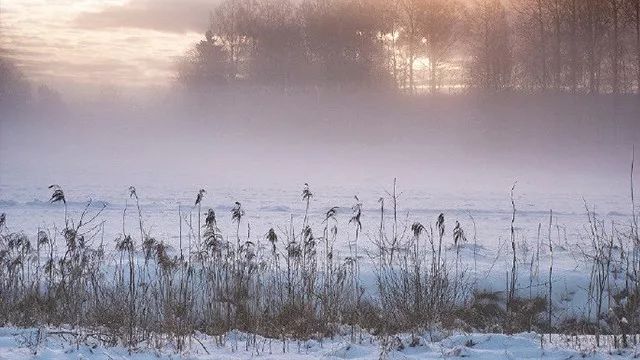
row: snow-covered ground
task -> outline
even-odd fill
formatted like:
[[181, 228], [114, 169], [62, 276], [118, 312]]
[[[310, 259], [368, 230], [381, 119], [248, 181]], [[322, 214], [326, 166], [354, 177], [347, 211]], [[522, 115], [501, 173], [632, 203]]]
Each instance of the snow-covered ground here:
[[556, 337], [550, 345], [545, 335], [541, 343], [541, 336], [533, 333], [511, 335], [495, 334], [439, 334], [416, 336], [405, 334], [394, 337], [378, 338], [368, 335], [357, 336], [357, 341], [352, 341], [348, 335], [332, 339], [303, 341], [267, 339], [233, 331], [221, 339], [198, 334], [186, 340], [184, 349], [180, 350], [166, 345], [161, 339], [154, 343], [145, 343], [131, 349], [120, 346], [106, 346], [98, 340], [99, 334], [93, 331], [79, 331], [68, 329], [20, 329], [0, 327], [0, 359], [137, 359], [174, 358], [197, 359], [275, 359], [282, 360], [305, 359], [425, 359], [462, 358], [477, 360], [484, 359], [622, 359], [640, 358], [640, 347], [619, 351], [609, 347], [594, 348], [588, 340], [562, 339]]
[[[584, 244], [588, 221], [584, 202], [595, 208], [606, 224], [625, 224], [629, 222], [630, 202], [625, 196], [608, 196], [591, 197], [580, 194], [534, 194], [516, 187], [515, 200], [517, 210], [515, 224], [519, 263], [518, 290], [521, 295], [546, 295], [550, 255], [548, 251], [549, 210], [553, 209], [551, 236], [554, 246], [553, 294], [554, 320], [558, 322], [587, 313], [587, 295], [590, 267], [580, 253], [580, 243]], [[414, 221], [419, 221], [428, 227], [434, 223], [439, 213], [445, 213], [445, 244], [453, 245], [452, 232], [455, 222], [459, 221], [468, 239], [460, 251], [462, 267], [475, 288], [493, 291], [504, 291], [506, 269], [511, 269], [510, 226], [512, 211], [509, 193], [436, 193], [418, 189], [400, 189], [398, 216], [401, 228], [409, 228]], [[271, 227], [280, 234], [286, 232], [291, 221], [299, 230], [305, 208], [300, 189], [264, 188], [239, 188], [208, 188], [202, 204], [202, 214], [210, 207], [216, 211], [218, 223], [225, 236], [235, 236], [235, 226], [232, 222], [230, 211], [235, 201], [240, 201], [245, 211], [241, 233], [248, 235], [253, 242], [266, 245], [265, 235]], [[325, 212], [333, 206], [339, 207], [337, 216], [339, 231], [336, 246], [338, 256], [348, 256], [349, 244], [353, 239], [353, 226], [349, 222], [356, 194], [363, 205], [361, 248], [370, 248], [379, 230], [380, 208], [379, 197], [387, 197], [385, 207], [387, 227], [391, 218], [391, 207], [387, 188], [325, 187], [314, 188], [312, 183], [313, 196], [309, 211], [309, 222], [315, 233], [321, 234]], [[181, 241], [185, 251], [196, 235], [198, 210], [193, 204], [198, 189], [182, 189], [142, 186], [137, 189], [146, 231], [177, 253]], [[54, 237], [63, 224], [64, 211], [60, 203], [50, 204], [48, 200], [52, 191], [45, 186], [0, 185], [0, 213], [6, 213], [6, 225], [9, 231], [23, 231], [34, 239], [38, 230], [47, 229]], [[93, 200], [90, 216], [105, 206], [98, 220], [104, 222], [92, 243], [104, 242], [106, 251], [115, 249], [115, 239], [122, 233], [124, 208], [128, 206], [124, 224], [128, 232], [137, 233], [138, 216], [134, 201], [129, 198], [127, 187], [84, 187], [65, 188], [70, 217], [77, 220], [89, 198]], [[364, 256], [361, 277], [364, 285], [375, 290], [375, 276], [366, 262], [370, 260]], [[539, 247], [539, 260], [531, 267], [531, 260]], [[179, 211], [184, 219], [180, 229]], [[64, 240], [57, 243], [63, 247]]]
[[[134, 350], [119, 346], [105, 346], [105, 339], [94, 331], [80, 331], [69, 329], [21, 329], [0, 327], [0, 359], [147, 359], [158, 358], [233, 359], [263, 358], [268, 359], [437, 359], [462, 357], [472, 359], [578, 359], [640, 358], [640, 347], [617, 352], [610, 342], [596, 349], [592, 339], [555, 336], [552, 341], [535, 334], [504, 335], [498, 334], [440, 334], [413, 338], [407, 334], [384, 339], [365, 334], [354, 339], [347, 334], [331, 339], [305, 341], [266, 339], [236, 332], [229, 333], [221, 346], [220, 340], [200, 334], [188, 338], [186, 348], [178, 351], [170, 340], [139, 344]], [[516, 191], [515, 200], [517, 208], [515, 226], [520, 261], [518, 292], [522, 295], [534, 294], [546, 295], [550, 255], [548, 251], [549, 209], [554, 209], [551, 232], [554, 249], [553, 297], [555, 322], [586, 314], [590, 265], [581, 258], [579, 244], [584, 244], [588, 221], [582, 196], [578, 194], [539, 195]], [[508, 190], [503, 194], [436, 194], [415, 189], [402, 189], [399, 207], [400, 225], [408, 227], [416, 220], [428, 226], [434, 223], [439, 213], [444, 213], [446, 221], [446, 243], [451, 246], [454, 223], [459, 221], [467, 236], [467, 243], [461, 247], [461, 263], [469, 279], [476, 289], [504, 291], [506, 269], [510, 269], [510, 226], [512, 211]], [[298, 229], [306, 207], [298, 189], [265, 189], [208, 189], [202, 208], [203, 213], [210, 207], [215, 209], [221, 229], [228, 236], [236, 236], [230, 213], [234, 201], [240, 201], [246, 212], [241, 231], [260, 245], [269, 227], [285, 232], [291, 220]], [[353, 228], [349, 221], [356, 194], [363, 206], [361, 245], [366, 249], [378, 232], [380, 215], [378, 197], [387, 196], [382, 188], [359, 192], [354, 188], [312, 188], [314, 195], [310, 205], [309, 224], [320, 234], [325, 212], [333, 206], [339, 206], [337, 219], [340, 230], [336, 247], [341, 256], [347, 256]], [[182, 246], [187, 248], [189, 239], [189, 218], [197, 229], [197, 208], [192, 205], [197, 189], [187, 190], [139, 187], [138, 192], [145, 230], [177, 252], [180, 245], [179, 210], [182, 215]], [[46, 186], [38, 187], [0, 185], [0, 213], [6, 213], [6, 226], [9, 231], [23, 231], [33, 239], [39, 230], [59, 231], [63, 223], [64, 212], [61, 204], [49, 204], [50, 191]], [[122, 231], [123, 210], [128, 206], [124, 226], [134, 234], [138, 225], [137, 210], [126, 188], [105, 188], [77, 187], [65, 189], [71, 218], [78, 218], [89, 198], [93, 200], [91, 215], [104, 206], [99, 218], [104, 223], [93, 243], [103, 241], [108, 252]], [[608, 223], [624, 224], [629, 219], [630, 201], [623, 197], [585, 198]], [[362, 283], [371, 290], [365, 296], [375, 296], [375, 277], [365, 255], [362, 271]], [[539, 260], [533, 268], [528, 262], [540, 246]], [[387, 200], [385, 207], [388, 223], [391, 207]]]
[[[444, 213], [448, 238], [457, 220], [471, 239], [475, 233], [478, 244], [486, 248], [493, 249], [510, 236], [511, 205], [508, 187], [501, 193], [492, 192], [454, 193], [404, 187], [399, 183], [398, 217], [402, 224], [410, 224], [415, 221], [428, 225], [434, 223], [439, 213]], [[570, 240], [575, 240], [586, 224], [585, 205], [594, 206], [598, 213], [609, 221], [625, 221], [631, 212], [631, 203], [626, 192], [619, 195], [594, 195], [578, 193], [531, 193], [532, 187], [518, 185], [514, 191], [517, 211], [515, 224], [519, 239], [535, 242], [539, 223], [545, 228], [549, 221], [549, 209], [554, 211], [554, 226], [560, 226]], [[220, 188], [203, 186], [207, 191], [201, 206], [204, 214], [209, 207], [215, 209], [218, 223], [223, 232], [231, 236], [235, 235], [235, 225], [231, 223], [230, 211], [236, 201], [241, 202], [245, 213], [243, 228], [250, 227], [253, 239], [264, 237], [268, 229], [287, 226], [292, 216], [294, 221], [300, 222], [305, 208], [301, 195], [302, 185], [298, 188], [259, 188], [232, 187]], [[326, 211], [333, 207], [338, 207], [339, 228], [346, 230], [340, 237], [338, 246], [346, 250], [350, 234], [348, 221], [357, 195], [362, 205], [363, 235], [373, 236], [377, 234], [380, 215], [379, 197], [387, 197], [385, 211], [390, 215], [391, 205], [387, 192], [392, 190], [392, 183], [385, 187], [354, 186], [336, 187], [316, 187], [311, 183], [310, 225], [320, 227]], [[197, 209], [193, 204], [200, 186], [174, 188], [151, 185], [137, 186], [146, 232], [177, 249], [179, 237], [179, 206], [184, 218], [197, 222]], [[62, 226], [64, 214], [61, 203], [53, 204], [48, 203], [51, 193], [47, 183], [36, 186], [0, 184], [0, 211], [7, 214], [8, 229], [35, 235], [38, 230]], [[107, 205], [99, 218], [104, 221], [104, 238], [107, 243], [112, 242], [122, 231], [123, 210], [128, 202], [126, 225], [133, 230], [139, 226], [134, 202], [129, 197], [128, 186], [101, 186], [93, 185], [66, 187], [61, 184], [65, 192], [71, 217], [78, 217], [91, 198], [93, 211]], [[183, 221], [183, 241], [187, 238], [186, 226]]]
[[[527, 281], [519, 285], [528, 293], [530, 267], [528, 261], [540, 245], [540, 264], [536, 275], [542, 280], [547, 278], [549, 210], [554, 209], [551, 236], [554, 246], [554, 280], [558, 300], [573, 302], [576, 294], [583, 290], [588, 272], [577, 244], [587, 244], [588, 222], [585, 205], [596, 211], [605, 224], [628, 225], [631, 212], [631, 201], [625, 195], [545, 194], [531, 192], [522, 186], [515, 189], [516, 218], [514, 223], [521, 265], [519, 271], [525, 273]], [[445, 242], [452, 246], [452, 231], [457, 220], [466, 234], [467, 242], [461, 251], [463, 265], [470, 276], [478, 278], [483, 287], [500, 291], [504, 285], [505, 269], [511, 268], [510, 230], [512, 211], [509, 189], [502, 193], [443, 193], [399, 186], [398, 217], [401, 229], [410, 227], [416, 220], [428, 227], [433, 225], [441, 212], [445, 217]], [[231, 188], [208, 188], [202, 204], [203, 217], [208, 208], [214, 208], [220, 229], [227, 236], [236, 237], [230, 211], [235, 201], [240, 201], [245, 212], [240, 232], [256, 243], [263, 242], [268, 229], [274, 228], [279, 235], [287, 231], [291, 220], [295, 229], [300, 229], [305, 208], [300, 189], [235, 187]], [[339, 231], [336, 246], [338, 254], [346, 256], [354, 236], [353, 225], [349, 221], [357, 195], [363, 209], [360, 247], [366, 249], [372, 247], [379, 230], [380, 212], [379, 197], [385, 197], [386, 227], [391, 225], [391, 202], [387, 193], [392, 188], [350, 187], [315, 187], [311, 184], [313, 195], [309, 210], [309, 223], [316, 234], [321, 234], [326, 211], [336, 206]], [[198, 189], [170, 188], [151, 185], [137, 187], [145, 231], [178, 253], [181, 239], [185, 252], [197, 231], [198, 210], [194, 203]], [[138, 213], [126, 186], [78, 186], [64, 188], [71, 218], [78, 219], [90, 198], [93, 203], [88, 216], [105, 207], [97, 220], [104, 222], [101, 231], [93, 243], [104, 242], [106, 251], [113, 250], [123, 227], [123, 210], [128, 206], [124, 224], [128, 232], [138, 233]], [[51, 190], [45, 186], [0, 185], [0, 213], [6, 213], [6, 225], [9, 231], [22, 231], [34, 239], [38, 230], [48, 230], [55, 236], [54, 228], [60, 229], [64, 222], [64, 211], [61, 203], [49, 204]], [[576, 304], [584, 301], [579, 295]], [[181, 228], [179, 212], [183, 218]]]

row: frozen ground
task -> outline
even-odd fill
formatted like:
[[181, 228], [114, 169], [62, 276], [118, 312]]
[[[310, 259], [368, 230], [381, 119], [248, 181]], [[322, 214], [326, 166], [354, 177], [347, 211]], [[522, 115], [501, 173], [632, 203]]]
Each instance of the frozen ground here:
[[286, 341], [272, 340], [236, 332], [227, 334], [222, 345], [212, 337], [200, 335], [187, 339], [185, 349], [179, 352], [174, 348], [163, 346], [161, 341], [156, 344], [143, 344], [131, 350], [118, 346], [104, 346], [98, 339], [99, 335], [92, 331], [82, 332], [66, 329], [28, 329], [0, 328], [0, 359], [145, 359], [168, 358], [203, 359], [353, 359], [443, 359], [447, 358], [484, 359], [556, 359], [560, 360], [577, 359], [631, 359], [640, 357], [640, 348], [617, 351], [605, 346], [596, 350], [587, 340], [576, 341], [556, 338], [551, 345], [545, 338], [542, 345], [539, 335], [531, 333], [507, 336], [499, 334], [445, 334], [419, 336], [404, 335], [383, 339], [362, 335], [362, 341], [352, 342], [347, 335], [332, 340]]
[[[283, 352], [283, 341], [257, 338], [240, 333], [230, 333], [221, 347], [213, 338], [201, 335], [191, 338], [180, 357], [196, 359], [237, 359], [254, 358], [277, 359], [434, 359], [462, 357], [472, 359], [583, 359], [640, 358], [640, 348], [615, 353], [611, 344], [595, 350], [590, 338], [582, 339], [555, 337], [550, 345], [546, 339], [541, 349], [540, 336], [533, 334], [507, 336], [498, 334], [441, 334], [412, 341], [410, 334], [384, 340], [365, 335], [361, 341], [354, 341], [347, 335], [331, 340], [287, 341]], [[549, 208], [554, 210], [551, 238], [554, 244], [554, 321], [585, 314], [589, 267], [581, 258], [578, 245], [585, 242], [581, 235], [586, 234], [585, 200], [592, 205], [607, 223], [625, 224], [630, 214], [630, 201], [623, 197], [582, 198], [581, 194], [539, 195], [516, 191], [516, 232], [521, 256], [519, 293], [545, 294], [549, 255], [547, 251]], [[461, 250], [462, 264], [476, 288], [500, 291], [504, 288], [505, 272], [510, 266], [509, 238], [510, 234], [511, 206], [508, 190], [501, 194], [436, 194], [416, 189], [402, 189], [399, 207], [401, 227], [419, 221], [426, 225], [433, 224], [440, 211], [445, 214], [447, 243], [452, 243], [451, 234], [455, 221], [460, 221], [469, 241]], [[144, 359], [177, 357], [175, 348], [165, 346], [162, 341], [144, 344], [132, 351], [118, 346], [104, 346], [95, 331], [79, 332], [67, 329], [30, 329], [0, 328], [0, 359], [108, 359], [131, 358]], [[259, 244], [270, 227], [284, 232], [291, 220], [298, 228], [305, 208], [298, 189], [209, 189], [203, 204], [203, 212], [210, 207], [215, 209], [222, 230], [229, 236], [235, 236], [229, 210], [235, 201], [241, 201], [246, 212], [242, 231]], [[188, 190], [138, 187], [145, 229], [178, 252], [180, 244], [178, 206], [183, 216], [182, 243], [186, 249], [189, 239], [188, 218], [196, 228], [197, 209], [192, 205], [197, 189]], [[320, 233], [325, 211], [339, 205], [338, 218], [340, 231], [336, 248], [346, 257], [353, 234], [349, 220], [356, 193], [364, 208], [363, 221], [364, 247], [377, 233], [380, 214], [378, 198], [386, 195], [383, 187], [362, 192], [357, 189], [311, 187], [314, 195], [310, 208], [310, 224]], [[63, 225], [63, 207], [58, 204], [49, 204], [50, 190], [45, 187], [26, 187], [0, 185], [0, 212], [7, 214], [7, 228], [34, 236], [40, 228], [54, 233]], [[93, 200], [93, 212], [105, 206], [100, 218], [104, 226], [93, 241], [105, 243], [107, 250], [112, 249], [115, 238], [122, 233], [123, 210], [128, 203], [124, 226], [134, 234], [137, 226], [137, 211], [125, 188], [104, 188], [76, 187], [65, 189], [71, 217], [77, 218], [89, 199]], [[529, 277], [531, 269], [527, 263], [538, 244], [541, 248], [539, 261], [530, 288]], [[362, 272], [363, 282], [373, 288], [375, 279], [366, 264]], [[385, 206], [388, 222], [391, 216], [388, 199]]]
[[[554, 214], [551, 235], [554, 247], [553, 299], [555, 322], [587, 313], [586, 305], [590, 268], [580, 253], [580, 244], [584, 245], [587, 221], [585, 202], [594, 207], [608, 226], [612, 223], [628, 224], [631, 205], [628, 198], [611, 196], [590, 197], [579, 194], [534, 194], [516, 188], [515, 197], [517, 211], [515, 224], [519, 260], [519, 295], [546, 295], [548, 274], [549, 208]], [[511, 207], [508, 188], [504, 193], [434, 193], [418, 189], [400, 189], [399, 210], [400, 227], [410, 227], [415, 220], [427, 226], [432, 225], [441, 211], [445, 216], [445, 240], [451, 247], [454, 222], [459, 221], [467, 236], [467, 242], [461, 250], [461, 262], [469, 280], [477, 289], [504, 291], [506, 269], [511, 269], [510, 235]], [[230, 209], [235, 201], [240, 201], [247, 212], [240, 231], [257, 244], [265, 244], [264, 236], [272, 226], [280, 235], [286, 232], [291, 221], [299, 230], [305, 206], [301, 198], [301, 189], [259, 188], [207, 188], [202, 210], [215, 209], [220, 228], [228, 236], [235, 236], [235, 225], [231, 223]], [[338, 205], [338, 236], [336, 247], [339, 256], [348, 256], [349, 244], [353, 237], [353, 226], [349, 222], [356, 194], [363, 205], [361, 247], [368, 248], [378, 233], [380, 214], [378, 198], [385, 196], [387, 227], [391, 218], [391, 202], [385, 191], [391, 188], [315, 188], [312, 183], [312, 197], [309, 221], [315, 233], [321, 234], [325, 211]], [[198, 188], [178, 189], [143, 186], [138, 188], [145, 229], [159, 241], [164, 242], [177, 254], [181, 243], [186, 252], [197, 231], [197, 208], [192, 205]], [[122, 233], [123, 211], [128, 204], [124, 225], [129, 233], [137, 233], [138, 220], [135, 205], [128, 195], [127, 187], [86, 187], [65, 188], [70, 217], [77, 219], [89, 199], [93, 201], [91, 214], [105, 206], [99, 218], [103, 223], [92, 242], [94, 246], [103, 241], [106, 251], [114, 249], [115, 239]], [[51, 191], [46, 187], [0, 185], [0, 213], [6, 213], [8, 231], [23, 231], [33, 238], [39, 229], [46, 229], [54, 238], [65, 221], [62, 204], [48, 204]], [[361, 279], [365, 285], [375, 289], [375, 278], [364, 256]], [[539, 246], [541, 259], [532, 267], [530, 261]], [[180, 230], [179, 209], [183, 217]], [[63, 246], [63, 239], [58, 239], [58, 245]]]
[[[416, 220], [426, 225], [434, 223], [439, 213], [444, 213], [449, 231], [458, 220], [469, 237], [475, 233], [479, 245], [491, 249], [497, 247], [500, 241], [508, 238], [512, 210], [509, 195], [509, 187], [500, 193], [449, 193], [402, 187], [400, 182], [398, 211], [400, 222], [410, 224]], [[515, 194], [517, 211], [516, 226], [519, 237], [532, 241], [537, 237], [538, 224], [548, 225], [550, 208], [554, 211], [554, 226], [561, 226], [570, 241], [579, 235], [587, 221], [585, 213], [585, 201], [609, 221], [625, 221], [631, 211], [630, 199], [625, 195], [604, 195], [594, 196], [579, 193], [535, 194], [518, 185]], [[291, 217], [299, 222], [302, 217], [305, 205], [301, 198], [302, 184], [297, 188], [206, 188], [207, 193], [202, 203], [203, 214], [209, 208], [215, 209], [220, 229], [230, 236], [235, 231], [230, 212], [235, 201], [241, 202], [246, 213], [243, 228], [251, 227], [251, 238], [261, 238], [270, 227], [287, 227]], [[197, 222], [197, 208], [193, 206], [199, 186], [188, 188], [164, 188], [152, 185], [137, 187], [146, 229], [151, 235], [175, 248], [179, 246], [179, 206], [184, 218]], [[10, 230], [34, 234], [40, 229], [50, 229], [63, 223], [63, 204], [48, 204], [51, 193], [46, 184], [39, 186], [8, 185], [0, 183], [0, 211], [7, 214], [7, 225]], [[372, 236], [376, 234], [380, 217], [379, 197], [386, 197], [386, 210], [388, 215], [391, 209], [390, 200], [385, 192], [391, 190], [391, 183], [386, 187], [316, 187], [310, 184], [314, 196], [309, 207], [311, 227], [319, 227], [328, 208], [338, 206], [339, 228], [347, 230], [352, 207], [358, 197], [363, 206], [363, 234]], [[82, 186], [66, 187], [62, 183], [72, 216], [77, 217], [89, 199], [93, 201], [92, 210], [106, 206], [99, 219], [104, 220], [104, 237], [106, 242], [112, 242], [122, 231], [123, 210], [128, 201], [126, 224], [128, 229], [137, 227], [137, 214], [133, 201], [129, 199], [128, 186]], [[342, 234], [340, 246], [346, 248], [348, 234]], [[186, 225], [183, 221], [183, 241], [187, 239]]]

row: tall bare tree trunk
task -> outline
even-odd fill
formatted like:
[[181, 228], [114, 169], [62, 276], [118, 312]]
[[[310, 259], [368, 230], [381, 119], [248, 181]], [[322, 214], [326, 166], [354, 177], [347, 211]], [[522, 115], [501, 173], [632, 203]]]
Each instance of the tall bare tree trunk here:
[[570, 57], [571, 64], [570, 75], [570, 79], [571, 93], [574, 94], [577, 92], [577, 73], [578, 69], [577, 46], [577, 11], [576, 0], [571, 0], [570, 5], [571, 16], [570, 29]]
[[415, 88], [414, 74], [415, 52], [416, 31], [415, 26], [415, 17], [414, 19], [415, 14], [412, 14], [413, 10], [412, 8], [409, 15], [410, 28], [409, 59], [409, 81], [410, 93], [414, 94]]
[[392, 35], [392, 61], [394, 85], [395, 85], [397, 89], [400, 85], [398, 79], [398, 70], [397, 57], [396, 32], [395, 25], [393, 26]]
[[553, 82], [555, 90], [560, 90], [561, 86], [561, 74], [562, 70], [561, 53], [561, 20], [560, 7], [559, 0], [553, 0], [552, 8], [553, 16], [552, 14], [553, 20], [554, 45], [553, 66]]
[[611, 43], [612, 48], [611, 52], [612, 60], [612, 81], [611, 85], [613, 94], [616, 95], [620, 92], [620, 59], [619, 26], [620, 28], [619, 13], [620, 4], [619, 0], [610, 0], [611, 10], [611, 16], [613, 31]]
[[635, 18], [634, 20], [635, 24], [636, 46], [636, 70], [637, 80], [636, 87], [637, 85], [636, 91], [639, 96], [640, 94], [640, 0], [634, 0], [634, 6]]
[[595, 94], [599, 91], [596, 82], [596, 18], [594, 2], [598, 0], [591, 0], [586, 3], [587, 9], [587, 27], [588, 59], [589, 81], [589, 94]]
[[546, 41], [545, 30], [544, 18], [543, 7], [543, 0], [537, 0], [538, 23], [538, 27], [540, 42], [540, 47], [541, 69], [542, 73], [541, 84], [542, 91], [546, 91], [548, 86], [547, 82], [548, 78], [547, 69]]
[[483, 84], [485, 88], [493, 88], [493, 81], [490, 79], [493, 79], [493, 75], [491, 70], [490, 51], [489, 24], [489, 20], [488, 5], [485, 1], [484, 27], [484, 47], [483, 52], [485, 71], [485, 75], [483, 80], [485, 84]]

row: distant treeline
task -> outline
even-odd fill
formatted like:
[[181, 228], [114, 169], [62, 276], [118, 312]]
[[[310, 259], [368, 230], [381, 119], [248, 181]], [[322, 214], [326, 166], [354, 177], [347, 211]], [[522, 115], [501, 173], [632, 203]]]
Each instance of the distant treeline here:
[[38, 105], [50, 109], [53, 107], [60, 107], [63, 103], [59, 92], [44, 84], [40, 84], [34, 87], [35, 84], [30, 81], [15, 63], [14, 61], [7, 56], [5, 49], [0, 48], [0, 113], [4, 114], [5, 112], [19, 108], [23, 108], [26, 104]]
[[191, 49], [179, 65], [178, 82], [191, 90], [206, 90], [233, 85], [266, 86], [285, 90], [296, 88], [345, 88], [360, 87], [399, 90], [407, 92], [448, 92], [475, 89], [495, 91], [510, 90], [525, 92], [556, 91], [585, 94], [638, 92], [640, 81], [640, 0], [345, 0], [225, 0], [212, 10], [209, 29], [202, 40]]

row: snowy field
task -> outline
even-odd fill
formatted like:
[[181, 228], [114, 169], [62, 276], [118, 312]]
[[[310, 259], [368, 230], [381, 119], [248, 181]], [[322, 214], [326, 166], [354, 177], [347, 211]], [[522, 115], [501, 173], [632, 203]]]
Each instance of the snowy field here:
[[[435, 359], [450, 358], [489, 359], [599, 359], [640, 357], [640, 348], [630, 348], [620, 352], [604, 339], [601, 347], [596, 348], [591, 338], [553, 337], [552, 342], [535, 334], [521, 335], [440, 333], [416, 337], [406, 334], [396, 337], [382, 338], [364, 334], [355, 339], [347, 334], [331, 339], [305, 341], [266, 339], [234, 331], [219, 339], [200, 334], [189, 337], [185, 349], [178, 351], [160, 336], [154, 343], [145, 342], [132, 349], [116, 346], [104, 346], [108, 341], [97, 331], [80, 331], [76, 329], [20, 329], [7, 327], [0, 329], [0, 359], [142, 359], [182, 357], [196, 359], [243, 359], [254, 358], [277, 359]], [[576, 194], [540, 195], [515, 190], [516, 218], [514, 222], [520, 257], [518, 295], [545, 295], [550, 257], [548, 251], [549, 233], [554, 246], [554, 323], [586, 314], [590, 266], [579, 252], [588, 232], [585, 202], [608, 224], [624, 224], [629, 221], [631, 202], [625, 197], [605, 196], [589, 198]], [[475, 289], [504, 292], [505, 271], [510, 268], [510, 230], [512, 211], [508, 188], [504, 193], [447, 194], [400, 188], [398, 216], [401, 227], [408, 228], [415, 220], [431, 227], [440, 213], [444, 213], [446, 246], [452, 246], [452, 232], [455, 222], [459, 220], [468, 240], [461, 248], [461, 263]], [[236, 235], [230, 212], [235, 201], [240, 201], [246, 213], [241, 232], [259, 245], [269, 246], [264, 237], [270, 227], [285, 233], [290, 223], [299, 228], [305, 209], [300, 189], [213, 189], [207, 189], [201, 212], [212, 207], [216, 211], [220, 228], [229, 238]], [[177, 255], [181, 245], [186, 252], [196, 235], [190, 228], [197, 228], [197, 208], [193, 204], [197, 190], [161, 189], [152, 187], [137, 189], [146, 232], [169, 245], [170, 251]], [[363, 206], [362, 246], [369, 249], [377, 232], [380, 217], [379, 198], [386, 197], [385, 216], [390, 216], [389, 188], [369, 189], [366, 193], [354, 188], [312, 188], [313, 196], [309, 211], [309, 224], [320, 233], [325, 212], [337, 205], [340, 231], [336, 248], [340, 256], [347, 256], [353, 235], [350, 219], [356, 195]], [[70, 218], [78, 219], [91, 198], [89, 217], [99, 213], [100, 224], [90, 241], [95, 245], [103, 243], [107, 252], [115, 249], [115, 240], [122, 232], [123, 226], [132, 233], [138, 226], [137, 209], [126, 188], [92, 188], [87, 186], [65, 189]], [[6, 227], [11, 231], [23, 231], [32, 238], [42, 229], [56, 236], [64, 223], [63, 205], [48, 203], [51, 192], [47, 187], [25, 187], [2, 185], [0, 189], [0, 213], [6, 213]], [[375, 280], [370, 260], [363, 256], [362, 282], [367, 288], [375, 289]], [[540, 260], [534, 271], [527, 261], [533, 256], [536, 247], [540, 248]], [[549, 227], [549, 209], [553, 209], [552, 223]]]
[[[508, 187], [501, 193], [496, 192], [454, 193], [403, 187], [400, 180], [398, 188], [398, 215], [400, 223], [409, 225], [417, 220], [426, 225], [434, 223], [439, 213], [444, 213], [449, 231], [458, 220], [470, 239], [475, 234], [477, 244], [488, 249], [495, 249], [509, 236], [512, 211]], [[516, 218], [515, 224], [519, 239], [535, 242], [539, 224], [546, 228], [549, 222], [549, 210], [553, 209], [553, 227], [559, 226], [570, 242], [576, 240], [584, 230], [587, 220], [585, 204], [607, 222], [625, 223], [631, 215], [631, 202], [625, 191], [622, 195], [593, 195], [578, 193], [534, 193], [517, 185], [515, 190]], [[202, 204], [202, 213], [214, 208], [220, 229], [228, 235], [235, 230], [230, 211], [237, 200], [245, 211], [244, 230], [249, 229], [253, 240], [264, 236], [269, 228], [288, 227], [290, 220], [300, 223], [306, 207], [301, 198], [302, 183], [298, 188], [212, 188], [203, 186], [207, 191]], [[137, 188], [146, 231], [175, 249], [179, 248], [179, 207], [183, 217], [183, 245], [186, 246], [188, 221], [197, 222], [197, 210], [194, 201], [200, 186], [189, 188], [165, 188], [144, 185]], [[346, 230], [357, 196], [362, 206], [363, 233], [372, 237], [376, 234], [380, 217], [380, 197], [386, 197], [385, 213], [390, 214], [391, 206], [388, 191], [393, 190], [391, 181], [387, 187], [316, 187], [311, 183], [313, 195], [309, 209], [309, 220], [313, 228], [320, 226], [328, 209], [337, 207], [339, 227]], [[0, 211], [7, 214], [7, 225], [11, 231], [23, 231], [28, 235], [37, 233], [38, 229], [51, 229], [64, 223], [64, 213], [62, 203], [50, 204], [51, 191], [45, 183], [39, 186], [0, 185]], [[129, 198], [128, 186], [82, 186], [66, 187], [61, 183], [65, 192], [71, 217], [78, 217], [91, 200], [90, 214], [105, 207], [99, 217], [104, 223], [104, 241], [108, 244], [122, 233], [123, 211], [128, 204], [125, 223], [128, 228], [137, 228], [137, 212], [134, 201]], [[346, 250], [349, 234], [342, 234], [339, 246]]]
[[267, 359], [282, 360], [305, 359], [445, 359], [463, 358], [476, 360], [487, 359], [552, 359], [557, 360], [580, 359], [632, 359], [640, 357], [640, 347], [620, 350], [605, 346], [596, 349], [588, 340], [579, 340], [569, 337], [564, 338], [555, 337], [552, 344], [548, 344], [548, 338], [532, 333], [526, 333], [508, 336], [500, 334], [438, 334], [419, 336], [405, 334], [381, 339], [366, 335], [354, 342], [346, 336], [333, 339], [283, 342], [276, 339], [267, 339], [237, 332], [228, 333], [223, 339], [197, 334], [187, 340], [186, 349], [180, 353], [174, 348], [161, 345], [161, 339], [155, 344], [141, 344], [130, 350], [119, 346], [106, 347], [101, 345], [99, 332], [79, 332], [67, 329], [28, 329], [0, 328], [0, 359], [89, 359], [93, 360], [138, 359], [142, 360], [178, 358], [189, 359]]
[[[591, 264], [584, 261], [582, 251], [589, 246], [587, 206], [609, 227], [613, 224], [624, 227], [630, 222], [631, 204], [629, 197], [608, 195], [592, 196], [581, 194], [542, 194], [520, 190], [517, 186], [514, 196], [516, 211], [514, 226], [520, 261], [518, 290], [521, 295], [546, 295], [550, 255], [548, 249], [549, 235], [554, 247], [554, 302], [558, 307], [555, 320], [559, 322], [586, 312], [587, 292]], [[503, 193], [436, 193], [414, 188], [407, 189], [400, 187], [398, 205], [399, 231], [409, 236], [411, 223], [418, 221], [428, 227], [433, 226], [440, 212], [445, 215], [445, 246], [453, 247], [453, 230], [456, 220], [460, 223], [467, 239], [460, 252], [462, 266], [472, 284], [479, 290], [504, 291], [505, 272], [511, 267], [510, 232], [512, 209], [509, 188]], [[264, 238], [271, 227], [280, 235], [287, 233], [291, 224], [297, 232], [301, 225], [306, 205], [301, 198], [301, 189], [261, 188], [240, 188], [208, 188], [202, 204], [202, 215], [210, 208], [215, 210], [219, 228], [227, 238], [235, 238], [236, 225], [232, 221], [230, 211], [236, 201], [240, 201], [245, 213], [239, 233], [264, 248], [270, 246]], [[337, 207], [338, 234], [336, 248], [339, 257], [348, 256], [353, 239], [353, 224], [349, 224], [356, 195], [363, 208], [361, 246], [364, 250], [372, 249], [374, 240], [378, 233], [380, 217], [380, 198], [385, 197], [385, 215], [388, 227], [392, 215], [390, 201], [391, 187], [370, 188], [342, 187], [311, 188], [313, 195], [309, 209], [309, 222], [315, 233], [321, 233], [325, 214], [331, 207]], [[190, 190], [152, 186], [137, 187], [145, 232], [168, 245], [169, 253], [179, 254], [181, 245], [185, 254], [196, 243], [198, 208], [193, 204], [198, 188]], [[87, 219], [98, 213], [98, 226], [88, 236], [93, 247], [104, 243], [106, 252], [115, 251], [115, 243], [124, 226], [128, 232], [138, 231], [138, 215], [134, 200], [130, 199], [127, 187], [84, 187], [65, 188], [70, 218], [78, 219], [89, 203]], [[51, 192], [47, 187], [0, 185], [0, 213], [6, 213], [8, 231], [22, 231], [33, 239], [39, 230], [46, 230], [55, 238], [64, 224], [64, 209], [61, 203], [49, 204]], [[367, 286], [375, 287], [375, 280], [368, 256], [363, 256], [362, 282]], [[540, 260], [532, 269], [531, 258], [538, 250]], [[549, 226], [551, 208], [553, 212], [552, 227]], [[65, 242], [60, 238], [58, 245], [63, 248]], [[533, 271], [535, 280], [528, 282]]]

